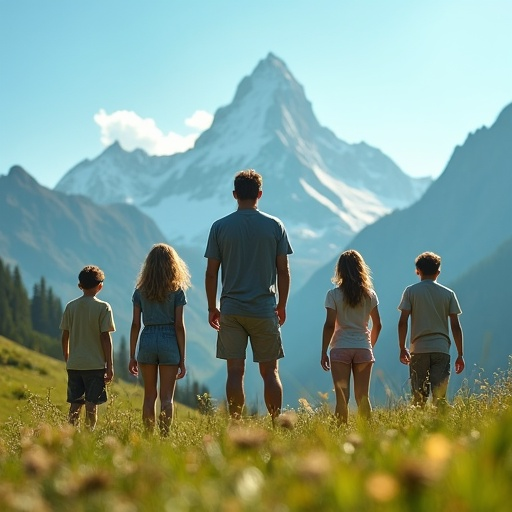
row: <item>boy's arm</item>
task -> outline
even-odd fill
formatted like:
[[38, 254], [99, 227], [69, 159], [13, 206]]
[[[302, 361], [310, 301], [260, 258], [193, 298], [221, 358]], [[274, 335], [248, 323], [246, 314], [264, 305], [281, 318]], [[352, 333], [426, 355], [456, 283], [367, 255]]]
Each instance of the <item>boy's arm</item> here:
[[69, 356], [69, 330], [62, 330], [61, 343], [62, 341], [62, 350], [64, 359], [67, 363]]
[[457, 314], [449, 314], [450, 319], [451, 329], [457, 351], [458, 356], [455, 362], [455, 372], [458, 374], [464, 370], [465, 364], [463, 356], [463, 334], [459, 319]]
[[184, 320], [184, 306], [177, 306], [175, 309], [175, 329], [178, 347], [180, 355], [179, 370], [177, 376], [178, 379], [183, 378], [186, 373], [186, 367], [185, 363], [186, 357], [186, 332]]
[[112, 340], [110, 332], [102, 332], [100, 335], [101, 342], [105, 360], [106, 362], [105, 383], [110, 383], [113, 379], [114, 372], [113, 367], [113, 347]]
[[410, 363], [410, 355], [409, 351], [406, 347], [406, 341], [408, 329], [408, 321], [410, 314], [410, 310], [402, 310], [398, 323], [398, 335], [400, 354], [400, 361], [406, 365]]

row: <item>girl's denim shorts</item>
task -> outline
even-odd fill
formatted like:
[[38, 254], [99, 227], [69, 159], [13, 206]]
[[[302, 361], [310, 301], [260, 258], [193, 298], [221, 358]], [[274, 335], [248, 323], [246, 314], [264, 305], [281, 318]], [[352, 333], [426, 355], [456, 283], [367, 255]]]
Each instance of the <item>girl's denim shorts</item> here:
[[178, 365], [180, 361], [180, 357], [174, 325], [150, 325], [144, 327], [140, 336], [137, 359], [139, 364], [166, 365]]

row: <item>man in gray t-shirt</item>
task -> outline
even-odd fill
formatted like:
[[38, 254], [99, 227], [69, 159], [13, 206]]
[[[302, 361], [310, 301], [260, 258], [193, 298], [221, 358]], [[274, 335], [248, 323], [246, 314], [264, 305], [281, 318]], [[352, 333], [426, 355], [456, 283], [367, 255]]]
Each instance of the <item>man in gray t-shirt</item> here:
[[[412, 392], [415, 404], [422, 405], [427, 401], [431, 388], [434, 405], [445, 398], [450, 372], [450, 348], [449, 321], [458, 355], [455, 364], [455, 372], [460, 373], [464, 370], [463, 347], [463, 335], [458, 316], [462, 312], [455, 294], [452, 290], [440, 284], [436, 280], [440, 273], [441, 258], [434, 253], [426, 252], [419, 255], [415, 261], [417, 274], [420, 278], [420, 282], [407, 287], [404, 291], [398, 308], [401, 312], [398, 327], [400, 362], [409, 365]], [[406, 347], [409, 315], [411, 318], [410, 352]]]
[[[258, 363], [264, 384], [264, 395], [267, 408], [273, 419], [279, 414], [282, 406], [282, 387], [278, 370], [278, 360], [284, 356], [280, 327], [285, 321], [290, 282], [288, 255], [293, 252], [283, 224], [279, 219], [258, 210], [258, 201], [262, 194], [262, 177], [252, 169], [238, 172], [235, 178], [233, 195], [238, 204], [238, 209], [231, 214], [214, 222], [210, 230], [205, 256], [208, 260], [205, 279], [210, 324], [217, 332], [217, 357], [227, 361], [227, 375], [226, 392], [229, 411], [232, 417], [240, 418], [245, 404], [245, 395], [243, 383], [247, 344], [250, 339], [253, 354], [253, 360]], [[220, 308], [216, 305], [219, 268], [221, 272]]]

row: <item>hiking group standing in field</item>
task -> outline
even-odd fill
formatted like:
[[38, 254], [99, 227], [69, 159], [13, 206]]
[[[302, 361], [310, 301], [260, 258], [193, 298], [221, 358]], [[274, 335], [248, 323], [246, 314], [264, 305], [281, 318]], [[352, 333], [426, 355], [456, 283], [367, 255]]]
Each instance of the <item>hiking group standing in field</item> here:
[[[282, 412], [283, 389], [279, 373], [279, 361], [284, 355], [281, 327], [286, 322], [286, 310], [290, 287], [290, 272], [288, 258], [293, 252], [284, 224], [280, 219], [258, 210], [258, 202], [263, 192], [261, 175], [251, 169], [235, 174], [233, 195], [238, 209], [211, 225], [204, 256], [207, 260], [204, 284], [208, 308], [208, 323], [216, 332], [216, 357], [226, 361], [226, 403], [230, 417], [236, 420], [242, 417], [245, 405], [244, 381], [246, 355], [249, 342], [263, 382], [265, 406], [273, 422]], [[161, 435], [167, 435], [172, 422], [176, 381], [186, 376], [186, 336], [184, 307], [187, 303], [186, 291], [190, 285], [190, 275], [186, 264], [171, 245], [160, 243], [152, 247], [141, 268], [132, 297], [133, 317], [131, 326], [129, 371], [136, 376], [140, 374], [144, 384], [142, 419], [147, 432], [152, 432], [157, 424], [156, 401], [159, 396], [161, 405], [158, 421]], [[323, 370], [331, 372], [336, 398], [335, 415], [340, 423], [347, 423], [351, 381], [353, 377], [354, 396], [360, 415], [369, 419], [372, 410], [369, 395], [371, 374], [375, 359], [373, 350], [382, 328], [378, 306], [378, 296], [372, 285], [371, 270], [356, 250], [346, 250], [339, 256], [332, 280], [335, 287], [327, 292], [325, 299], [326, 316], [321, 335], [320, 363]], [[461, 311], [455, 292], [437, 282], [441, 266], [441, 257], [426, 251], [416, 258], [415, 265], [420, 282], [405, 288], [398, 308], [401, 312], [398, 324], [399, 361], [409, 366], [413, 404], [424, 406], [431, 393], [434, 406], [445, 401], [450, 372], [450, 327], [457, 352], [454, 371], [459, 374], [464, 369], [462, 329], [459, 320]], [[105, 276], [99, 267], [87, 266], [79, 273], [79, 285], [84, 295], [67, 303], [61, 322], [63, 352], [68, 374], [69, 422], [77, 426], [83, 404], [86, 410], [86, 426], [93, 430], [97, 419], [97, 406], [107, 400], [106, 386], [113, 380], [113, 354], [111, 333], [115, 330], [112, 307], [96, 297], [103, 287]], [[405, 347], [410, 317], [410, 347]]]

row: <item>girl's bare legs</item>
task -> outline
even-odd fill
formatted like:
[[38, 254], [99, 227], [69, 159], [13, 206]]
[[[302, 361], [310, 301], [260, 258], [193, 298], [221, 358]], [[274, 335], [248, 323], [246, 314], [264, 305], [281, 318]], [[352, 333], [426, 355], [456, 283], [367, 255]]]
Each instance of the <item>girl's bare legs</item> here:
[[348, 419], [348, 404], [350, 396], [350, 383], [351, 365], [339, 362], [331, 361], [331, 371], [336, 397], [336, 403], [335, 414], [340, 423], [347, 423]]
[[157, 397], [157, 387], [158, 365], [143, 364], [139, 364], [139, 369], [142, 375], [144, 387], [144, 395], [142, 413], [143, 422], [145, 427], [148, 432], [153, 432], [155, 425], [155, 408]]
[[359, 415], [365, 418], [369, 418], [372, 410], [369, 398], [369, 393], [370, 381], [373, 364], [372, 362], [365, 363], [353, 364], [354, 386], [354, 393]]
[[178, 365], [159, 365], [160, 387], [160, 392], [161, 410], [159, 420], [159, 426], [161, 435], [166, 436], [168, 435], [173, 418], [173, 404], [176, 381], [178, 370], [179, 369]]

